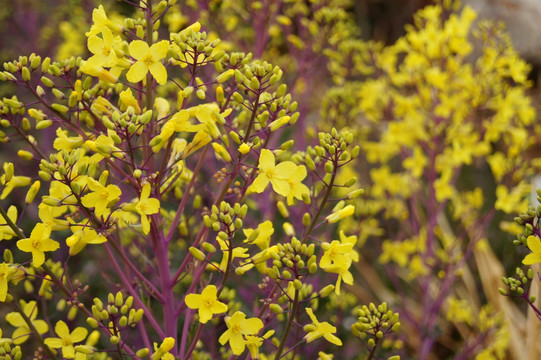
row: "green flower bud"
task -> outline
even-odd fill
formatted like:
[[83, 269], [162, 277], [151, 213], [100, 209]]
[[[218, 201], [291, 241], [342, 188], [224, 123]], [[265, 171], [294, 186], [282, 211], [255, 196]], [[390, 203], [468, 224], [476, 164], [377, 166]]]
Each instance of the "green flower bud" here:
[[110, 337], [110, 340], [111, 344], [115, 345], [119, 343], [120, 339], [116, 336], [114, 336], [114, 335]]
[[205, 255], [205, 254], [198, 249], [194, 247], [191, 246], [189, 249], [189, 250], [193, 257], [200, 261], [204, 261], [206, 256]]
[[275, 313], [276, 314], [282, 314], [283, 312], [283, 310], [281, 306], [277, 304], [273, 303], [269, 305], [269, 309]]
[[143, 358], [148, 356], [149, 352], [149, 349], [147, 348], [142, 348], [136, 352], [136, 356], [139, 358]]
[[29, 69], [27, 67], [23, 67], [22, 70], [22, 77], [24, 81], [29, 81], [31, 77]]
[[[62, 114], [66, 114], [69, 110], [69, 109], [67, 106], [55, 103], [51, 105], [51, 108], [56, 111]], [[54, 88], [53, 91], [54, 93]]]

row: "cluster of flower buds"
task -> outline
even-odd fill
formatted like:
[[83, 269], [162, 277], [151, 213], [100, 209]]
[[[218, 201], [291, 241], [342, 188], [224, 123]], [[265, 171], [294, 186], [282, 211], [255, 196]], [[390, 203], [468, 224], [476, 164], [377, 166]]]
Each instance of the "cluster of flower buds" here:
[[233, 234], [238, 229], [242, 228], [242, 219], [246, 216], [248, 209], [247, 205], [242, 205], [235, 203], [232, 207], [229, 203], [222, 201], [219, 207], [213, 204], [211, 211], [211, 215], [204, 215], [204, 223], [208, 228], [212, 228], [214, 231], [219, 232], [218, 236], [228, 238], [228, 234]]
[[400, 326], [399, 317], [399, 313], [394, 313], [388, 309], [387, 305], [385, 302], [377, 306], [371, 303], [368, 306], [364, 305], [358, 311], [358, 321], [352, 325], [352, 333], [356, 336], [362, 339], [367, 339], [367, 343], [369, 347], [374, 348], [379, 341], [388, 335], [399, 330]]
[[297, 291], [302, 287], [302, 282], [298, 279], [308, 274], [314, 274], [317, 270], [317, 260], [314, 254], [315, 246], [314, 244], [307, 245], [302, 243], [293, 236], [290, 243], [283, 244], [279, 243], [277, 245], [277, 251], [271, 254], [273, 261], [273, 267], [268, 269], [268, 274], [272, 279], [293, 281], [293, 285]]
[[[515, 273], [515, 277], [502, 277], [502, 282], [509, 288], [510, 292], [509, 292], [502, 288], [498, 289], [500, 293], [505, 296], [510, 295], [517, 295], [521, 296], [528, 292], [529, 284], [533, 278], [534, 274], [533, 269], [529, 268], [526, 275], [523, 270], [517, 267]], [[529, 302], [531, 303], [535, 302], [536, 298], [534, 295], [529, 298]]]
[[93, 317], [88, 317], [87, 322], [91, 327], [96, 328], [101, 324], [105, 325], [110, 331], [112, 335], [110, 341], [114, 344], [119, 342], [120, 331], [128, 327], [135, 327], [138, 322], [142, 319], [144, 312], [142, 308], [136, 309], [133, 308], [133, 296], [128, 296], [125, 300], [122, 292], [118, 292], [115, 294], [109, 293], [106, 306], [98, 297], [93, 299], [92, 311]]
[[[523, 227], [523, 232], [517, 235], [517, 239], [512, 242], [516, 245], [522, 245], [527, 246], [527, 238], [535, 233], [539, 230], [539, 221], [541, 217], [541, 203], [536, 208], [529, 206], [527, 211], [514, 218], [515, 222]], [[538, 196], [536, 201], [541, 202], [541, 189], [538, 189], [537, 192]]]
[[0, 360], [19, 360], [21, 359], [23, 354], [21, 350], [20, 346], [13, 346], [10, 341], [3, 341], [6, 339], [0, 339]]

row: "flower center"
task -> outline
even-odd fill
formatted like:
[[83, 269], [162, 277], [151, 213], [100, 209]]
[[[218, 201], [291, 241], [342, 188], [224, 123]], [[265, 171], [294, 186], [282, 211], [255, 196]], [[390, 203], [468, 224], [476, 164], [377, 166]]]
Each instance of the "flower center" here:
[[34, 239], [32, 242], [32, 247], [36, 249], [39, 249], [40, 247], [41, 241], [38, 239]]
[[152, 56], [152, 55], [149, 54], [147, 55], [143, 58], [143, 62], [148, 66], [149, 66], [155, 62]]
[[235, 324], [231, 329], [233, 333], [241, 333], [241, 326], [239, 324]]
[[102, 199], [107, 199], [108, 195], [108, 191], [104, 189], [105, 190], [101, 190], [99, 194]]
[[270, 169], [265, 171], [265, 175], [270, 179], [273, 178], [274, 174], [274, 169]]

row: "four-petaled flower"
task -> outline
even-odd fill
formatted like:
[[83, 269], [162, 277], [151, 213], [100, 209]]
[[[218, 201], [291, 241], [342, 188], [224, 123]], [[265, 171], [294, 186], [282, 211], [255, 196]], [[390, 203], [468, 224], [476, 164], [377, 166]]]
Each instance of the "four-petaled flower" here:
[[149, 198], [151, 187], [149, 183], [146, 183], [142, 189], [140, 200], [136, 203], [135, 208], [137, 212], [141, 217], [141, 221], [143, 229], [144, 234], [148, 234], [150, 230], [150, 222], [147, 216], [153, 214], [158, 213], [160, 209], [160, 203], [158, 199], [154, 198]]
[[112, 184], [105, 186], [99, 182], [92, 178], [88, 178], [88, 188], [92, 191], [81, 198], [81, 202], [85, 207], [90, 208], [95, 207], [95, 214], [99, 217], [104, 217], [110, 214], [109, 204], [119, 199], [121, 194], [121, 190], [117, 186]]
[[[22, 315], [18, 312], [11, 312], [6, 315], [5, 320], [16, 328], [11, 337], [15, 344], [22, 344], [27, 340], [32, 331]], [[36, 301], [30, 301], [26, 303], [21, 299], [21, 308], [39, 334], [42, 334], [48, 331], [48, 324], [43, 320], [36, 320], [38, 309]]]
[[309, 188], [301, 182], [306, 178], [307, 174], [306, 168], [303, 164], [296, 167], [293, 173], [290, 174], [288, 180], [290, 187], [290, 191], [287, 195], [287, 201], [288, 205], [292, 205], [294, 202], [294, 198], [299, 200], [303, 200], [303, 196], [309, 196]]
[[245, 350], [247, 343], [245, 336], [256, 335], [263, 327], [263, 322], [257, 318], [252, 318], [246, 319], [246, 315], [238, 310], [230, 317], [226, 317], [225, 321], [228, 328], [220, 337], [219, 340], [220, 344], [225, 345], [228, 341], [234, 355], [241, 355]]
[[75, 357], [75, 353], [74, 344], [83, 341], [86, 337], [88, 333], [88, 330], [82, 327], [77, 327], [70, 333], [69, 329], [66, 323], [61, 320], [56, 323], [55, 329], [55, 333], [60, 337], [56, 338], [49, 338], [45, 339], [45, 344], [53, 348], [61, 348], [63, 357], [70, 359]]
[[45, 259], [44, 252], [54, 251], [59, 248], [59, 243], [51, 239], [50, 238], [51, 228], [41, 223], [37, 223], [31, 233], [30, 238], [22, 239], [17, 242], [17, 247], [22, 251], [27, 252], [31, 252], [33, 257], [33, 267], [39, 267], [44, 263]]
[[541, 263], [541, 240], [535, 236], [534, 235], [530, 235], [527, 239], [527, 243], [528, 247], [532, 252], [533, 253], [528, 254], [522, 261], [524, 265], [530, 265], [538, 263]]
[[297, 167], [297, 165], [291, 161], [286, 161], [282, 162], [277, 165], [275, 163], [275, 157], [271, 150], [263, 149], [261, 152], [258, 165], [259, 173], [250, 187], [252, 191], [259, 193], [263, 192], [270, 181], [274, 191], [279, 194], [287, 197], [292, 189], [288, 180]]
[[165, 67], [160, 61], [166, 56], [169, 45], [169, 41], [163, 40], [149, 47], [147, 43], [141, 40], [134, 40], [129, 45], [129, 52], [132, 57], [137, 60], [130, 68], [126, 76], [128, 81], [136, 83], [144, 79], [148, 72], [148, 70], [161, 86], [167, 82], [167, 73]]
[[309, 333], [304, 337], [308, 343], [318, 338], [323, 336], [326, 340], [338, 346], [342, 346], [342, 341], [338, 337], [334, 335], [337, 329], [333, 326], [327, 322], [320, 323], [315, 316], [311, 308], [306, 308], [306, 311], [312, 321], [312, 324], [305, 326], [309, 328]]
[[207, 285], [201, 294], [188, 294], [185, 298], [185, 302], [189, 308], [194, 309], [198, 309], [199, 317], [199, 321], [203, 324], [212, 318], [213, 314], [225, 313], [228, 309], [227, 305], [217, 300], [217, 290], [216, 286], [212, 285]]

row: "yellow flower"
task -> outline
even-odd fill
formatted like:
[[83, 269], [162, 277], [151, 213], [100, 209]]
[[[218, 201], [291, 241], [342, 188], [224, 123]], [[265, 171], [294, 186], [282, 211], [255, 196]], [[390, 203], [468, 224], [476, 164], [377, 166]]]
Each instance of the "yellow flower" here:
[[117, 57], [114, 48], [117, 44], [115, 44], [115, 40], [111, 31], [107, 28], [102, 31], [102, 38], [96, 35], [90, 36], [87, 41], [87, 45], [90, 52], [94, 55], [87, 60], [87, 64], [90, 66], [99, 67], [99, 66], [106, 67], [111, 67], [117, 64]]
[[61, 320], [56, 323], [55, 329], [55, 333], [60, 337], [56, 338], [49, 338], [45, 339], [45, 344], [53, 348], [61, 348], [63, 357], [70, 359], [75, 357], [74, 343], [82, 342], [86, 337], [88, 333], [87, 329], [80, 327], [75, 328], [70, 334], [69, 328], [66, 323]]
[[299, 165], [290, 176], [287, 180], [288, 180], [290, 187], [290, 191], [287, 195], [287, 201], [288, 205], [293, 205], [293, 198], [300, 200], [304, 199], [302, 195], [309, 196], [309, 188], [301, 182], [307, 175], [306, 167], [303, 165]]
[[59, 150], [57, 151], [65, 150], [69, 151], [73, 149], [79, 148], [84, 142], [83, 138], [80, 136], [72, 137], [68, 137], [68, 132], [59, 128], [55, 131], [57, 136], [53, 144], [54, 149]]
[[123, 27], [119, 24], [109, 19], [108, 18], [102, 5], [99, 5], [99, 7], [93, 10], [92, 16], [93, 24], [91, 27], [90, 31], [85, 34], [88, 37], [100, 33], [106, 29], [110, 29], [116, 32], [121, 32]]
[[[32, 331], [20, 313], [16, 312], [11, 312], [6, 315], [5, 320], [16, 328], [11, 337], [15, 344], [22, 344], [27, 340]], [[36, 320], [38, 309], [36, 301], [30, 301], [26, 304], [24, 300], [21, 300], [21, 307], [24, 313], [30, 320], [39, 334], [42, 334], [48, 331], [48, 324], [43, 320]]]
[[14, 188], [18, 187], [22, 187], [30, 185], [32, 181], [30, 177], [24, 176], [12, 176], [10, 180], [6, 182], [6, 175], [2, 175], [0, 178], [0, 184], [4, 186], [3, 190], [0, 196], [0, 199], [5, 199], [11, 192]]
[[260, 155], [258, 168], [260, 172], [250, 187], [251, 191], [259, 193], [263, 192], [270, 181], [274, 191], [283, 196], [288, 196], [291, 190], [291, 188], [288, 180], [297, 167], [297, 165], [290, 161], [285, 161], [275, 166], [275, 156], [269, 149], [263, 149]]
[[99, 182], [92, 178], [88, 178], [88, 188], [92, 191], [81, 198], [81, 202], [85, 207], [90, 208], [95, 207], [95, 214], [99, 217], [106, 217], [110, 212], [109, 208], [112, 203], [116, 202], [119, 198], [121, 194], [121, 190], [117, 186], [113, 185], [104, 186]]
[[[228, 262], [231, 261], [231, 262], [236, 258], [241, 258], [241, 259], [249, 257], [249, 254], [245, 253], [249, 250], [244, 247], [235, 247], [231, 250], [231, 244], [227, 241], [222, 240], [221, 238], [217, 237], [218, 244], [220, 245], [220, 249], [223, 253], [222, 261], [218, 267], [222, 272], [226, 272]], [[231, 260], [228, 259], [231, 257]]]
[[122, 107], [121, 105], [121, 110], [125, 111], [128, 106], [132, 106], [135, 112], [135, 114], [139, 114], [141, 113], [141, 109], [137, 100], [133, 95], [132, 91], [128, 88], [127, 90], [122, 91], [119, 95], [121, 101], [124, 106]]
[[354, 214], [355, 208], [353, 205], [348, 205], [343, 208], [332, 213], [328, 216], [327, 215], [326, 220], [330, 223], [335, 223], [341, 220]]
[[[12, 229], [8, 226], [5, 218], [1, 215], [0, 216], [0, 229], [0, 241], [4, 240], [8, 240], [12, 238], [12, 237], [16, 235]], [[17, 208], [13, 205], [12, 205], [8, 208], [7, 212], [8, 218], [14, 223], [18, 222], [17, 221]]]
[[220, 344], [225, 345], [228, 341], [234, 355], [240, 355], [244, 352], [247, 342], [244, 336], [255, 335], [263, 328], [263, 322], [257, 318], [252, 318], [246, 319], [246, 315], [238, 310], [230, 317], [226, 317], [225, 321], [228, 328], [220, 337], [219, 340]]
[[4, 302], [6, 299], [8, 291], [8, 283], [11, 277], [12, 271], [9, 265], [3, 262], [0, 265], [0, 302]]
[[[67, 206], [54, 207], [41, 203], [38, 207], [38, 215], [40, 219], [45, 226], [51, 230], [65, 230], [69, 228], [69, 223], [65, 220], [56, 218], [63, 215], [67, 209]], [[51, 183], [51, 193], [55, 192], [60, 193], [59, 189], [55, 184], [65, 185], [55, 181]]]
[[174, 356], [168, 352], [174, 347], [175, 343], [175, 340], [171, 337], [166, 337], [163, 341], [161, 345], [158, 347], [157, 343], [154, 343], [154, 348], [155, 352], [151, 355], [151, 360], [174, 360]]
[[270, 244], [270, 236], [274, 233], [274, 229], [271, 221], [268, 220], [260, 224], [259, 224], [257, 229], [259, 232], [257, 236], [253, 240], [249, 242], [250, 236], [256, 230], [250, 229], [243, 229], [243, 233], [248, 238], [243, 242], [257, 245], [262, 251], [268, 248]]
[[323, 243], [322, 246], [325, 251], [318, 264], [324, 269], [333, 265], [339, 266], [348, 269], [352, 261], [359, 262], [359, 255], [355, 249], [353, 248], [357, 242], [357, 237], [354, 235], [345, 237], [344, 231], [340, 230], [340, 241], [334, 240], [330, 243]]
[[143, 229], [144, 234], [148, 234], [150, 230], [150, 222], [147, 216], [153, 214], [158, 213], [160, 209], [160, 203], [158, 199], [154, 198], [149, 198], [151, 187], [149, 183], [146, 183], [143, 187], [141, 194], [140, 200], [136, 203], [135, 208], [137, 212], [141, 217], [141, 221]]
[[312, 321], [312, 324], [305, 326], [309, 329], [309, 333], [304, 337], [308, 343], [322, 336], [328, 341], [338, 346], [342, 346], [342, 341], [332, 333], [336, 333], [336, 328], [327, 322], [320, 323], [315, 316], [311, 308], [306, 308], [306, 311]]
[[252, 335], [249, 335], [245, 336], [246, 343], [246, 347], [247, 347], [250, 353], [252, 359], [259, 359], [259, 349], [263, 343], [264, 340], [267, 339], [272, 336], [275, 332], [274, 330], [270, 330], [264, 334], [263, 337], [256, 336]]
[[[87, 244], [100, 244], [106, 242], [108, 239], [101, 234], [99, 234], [85, 223], [79, 224], [71, 224], [70, 228], [74, 233], [66, 239], [66, 244], [70, 247], [69, 254], [72, 256], [76, 255], [85, 248]], [[77, 231], [77, 226], [81, 227]]]
[[523, 261], [522, 261], [524, 265], [532, 265], [537, 263], [541, 263], [541, 240], [535, 236], [534, 235], [530, 235], [527, 239], [527, 243], [528, 247], [532, 252], [531, 254], [526, 255], [526, 256]]
[[59, 248], [59, 243], [51, 239], [50, 236], [51, 229], [43, 224], [38, 222], [31, 233], [30, 238], [22, 239], [17, 242], [17, 247], [22, 251], [27, 252], [31, 252], [33, 257], [33, 267], [39, 267], [44, 263], [45, 259], [44, 252], [54, 251]]
[[198, 294], [188, 294], [185, 299], [185, 302], [189, 308], [194, 309], [198, 309], [199, 317], [199, 321], [204, 324], [205, 323], [212, 318], [213, 314], [217, 314], [226, 312], [228, 308], [227, 305], [217, 300], [217, 290], [216, 286], [212, 285], [207, 285], [200, 295]]
[[165, 66], [160, 62], [167, 54], [169, 43], [167, 40], [163, 40], [149, 47], [147, 43], [141, 40], [135, 40], [130, 43], [129, 47], [130, 55], [137, 60], [130, 68], [126, 76], [128, 81], [136, 83], [144, 79], [148, 72], [148, 70], [160, 85], [166, 84], [167, 76]]

